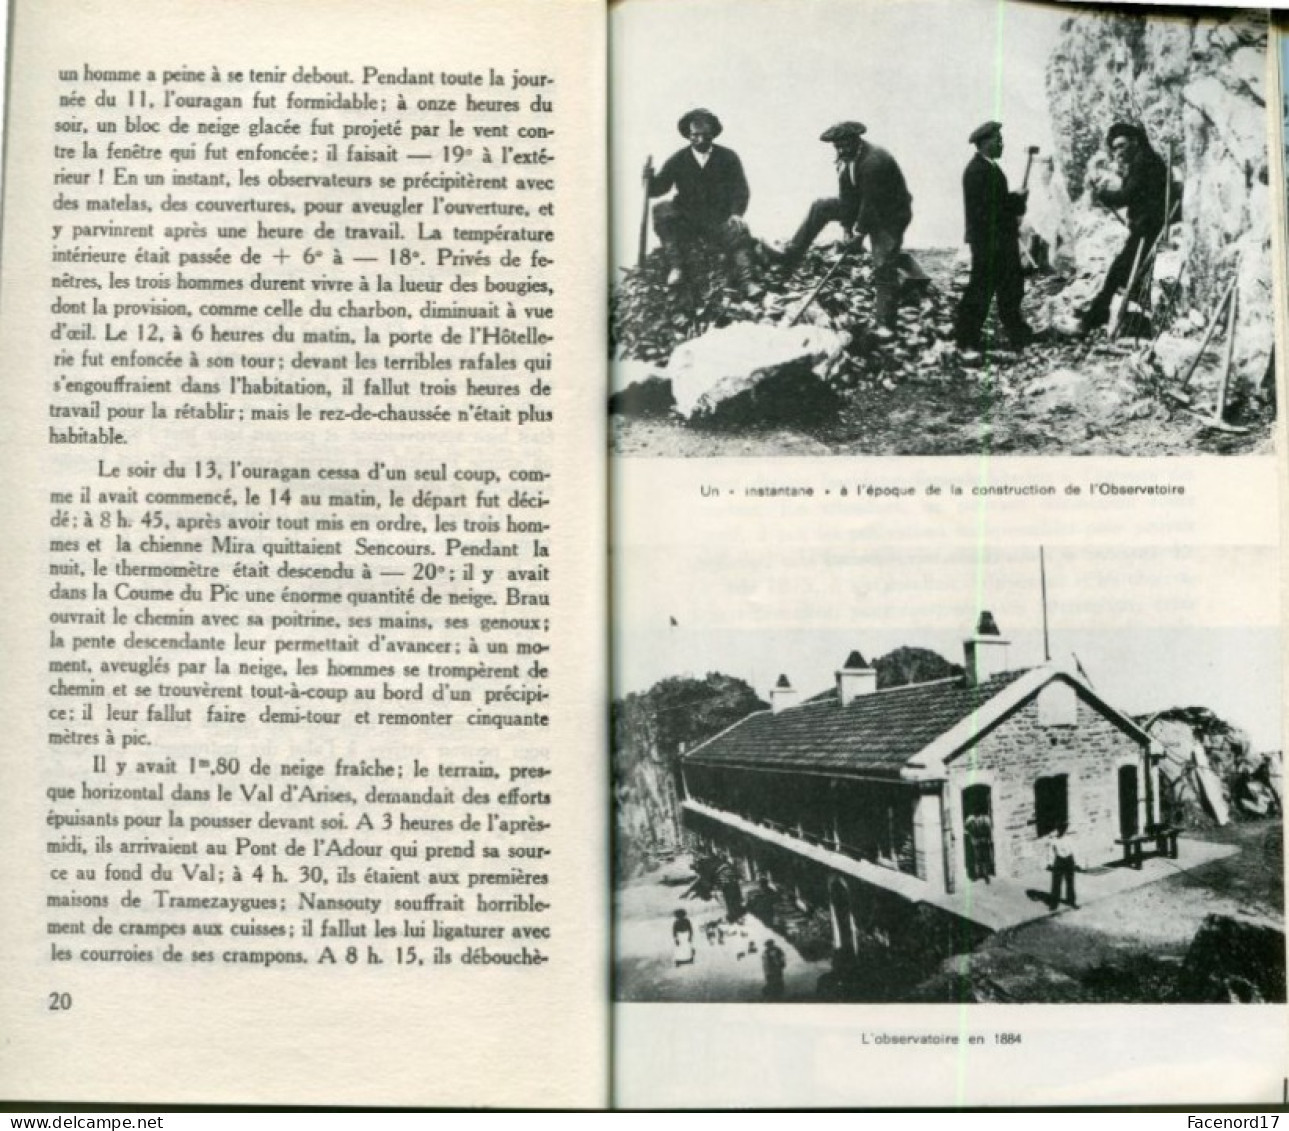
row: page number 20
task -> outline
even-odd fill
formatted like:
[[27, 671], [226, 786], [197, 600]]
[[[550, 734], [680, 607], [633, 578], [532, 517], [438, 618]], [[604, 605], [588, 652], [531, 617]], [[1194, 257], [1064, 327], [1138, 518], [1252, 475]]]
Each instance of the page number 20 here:
[[71, 1010], [73, 1003], [73, 999], [70, 993], [62, 992], [50, 992], [48, 996], [48, 1011], [67, 1011]]

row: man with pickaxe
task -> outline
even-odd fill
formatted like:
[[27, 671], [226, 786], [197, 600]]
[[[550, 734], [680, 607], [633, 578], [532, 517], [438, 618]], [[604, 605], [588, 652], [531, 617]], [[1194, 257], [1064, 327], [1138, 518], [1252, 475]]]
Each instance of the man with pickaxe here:
[[1166, 225], [1179, 211], [1180, 192], [1171, 182], [1171, 173], [1163, 159], [1153, 150], [1143, 128], [1132, 123], [1117, 122], [1107, 131], [1107, 143], [1119, 171], [1118, 186], [1103, 182], [1092, 186], [1092, 199], [1112, 211], [1117, 207], [1125, 208], [1128, 238], [1113, 262], [1097, 295], [1080, 313], [1081, 329], [1087, 333], [1109, 322], [1113, 297], [1123, 289], [1125, 304], [1139, 290], [1158, 240]]
[[1011, 193], [1006, 176], [997, 162], [1003, 153], [1002, 124], [991, 120], [974, 129], [967, 140], [977, 148], [962, 177], [965, 221], [965, 239], [971, 251], [971, 273], [957, 312], [955, 330], [956, 343], [961, 350], [979, 351], [982, 347], [982, 332], [992, 301], [997, 300], [997, 312], [1010, 346], [1022, 350], [1035, 336], [1021, 313], [1024, 284], [1019, 241], [1019, 225], [1026, 208], [1028, 171], [1038, 147], [1030, 147], [1022, 191]]
[[839, 222], [852, 243], [847, 251], [857, 248], [867, 237], [871, 256], [875, 322], [886, 331], [894, 328], [898, 309], [902, 240], [912, 217], [912, 199], [898, 164], [888, 152], [865, 141], [866, 126], [861, 123], [848, 120], [828, 128], [819, 139], [834, 146], [838, 176], [838, 196], [815, 200], [803, 222], [781, 255], [781, 267], [787, 274], [795, 270], [813, 241], [830, 222]]

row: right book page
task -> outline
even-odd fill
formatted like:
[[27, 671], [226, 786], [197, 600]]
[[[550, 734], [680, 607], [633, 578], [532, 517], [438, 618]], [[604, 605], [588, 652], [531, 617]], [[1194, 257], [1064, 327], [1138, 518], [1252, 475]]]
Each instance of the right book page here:
[[625, 1], [610, 13], [612, 454], [615, 1104], [622, 1107], [1010, 1106], [1284, 1102], [1288, 1088], [1284, 843], [1283, 440], [1276, 361], [1285, 255], [1279, 39], [1263, 12], [1173, 13], [979, 0]]

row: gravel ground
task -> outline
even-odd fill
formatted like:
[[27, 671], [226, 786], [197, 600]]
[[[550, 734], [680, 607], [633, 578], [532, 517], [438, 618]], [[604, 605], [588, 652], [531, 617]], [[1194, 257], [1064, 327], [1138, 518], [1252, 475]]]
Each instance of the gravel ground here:
[[974, 983], [990, 985], [990, 995], [1002, 1001], [1169, 1001], [1188, 947], [1208, 915], [1221, 915], [1284, 929], [1283, 830], [1280, 820], [1266, 820], [1206, 830], [1199, 837], [1239, 846], [1241, 852], [1143, 887], [995, 935], [965, 961]]
[[[1086, 341], [1052, 336], [1019, 354], [1000, 348], [969, 364], [943, 343], [956, 301], [951, 248], [914, 252], [933, 280], [933, 291], [912, 304], [924, 314], [911, 350], [900, 346], [856, 349], [849, 365], [815, 401], [804, 391], [786, 409], [781, 400], [769, 411], [719, 423], [690, 423], [658, 411], [613, 413], [610, 432], [612, 449], [619, 455], [654, 457], [946, 454], [1180, 455], [1202, 453], [1240, 454], [1272, 451], [1272, 408], [1251, 409], [1242, 419], [1247, 431], [1236, 434], [1213, 429], [1163, 396], [1160, 378], [1134, 361], [1143, 343], [1128, 340], [1110, 347], [1101, 333]], [[615, 305], [615, 341], [630, 357], [665, 358], [671, 345], [723, 317], [703, 306], [705, 322], [686, 321], [687, 315], [658, 316], [648, 299], [682, 307], [676, 297], [657, 299], [647, 268], [620, 284], [619, 294], [636, 292], [634, 306]], [[847, 288], [863, 288], [866, 277], [858, 267], [853, 281], [826, 288], [820, 300], [840, 328], [854, 329], [857, 306]], [[1064, 284], [1059, 279], [1032, 279], [1027, 287], [1026, 308], [1032, 323], [1041, 329]], [[1220, 349], [1211, 348], [1194, 386], [1196, 408], [1205, 409], [1214, 400]], [[814, 251], [792, 296], [827, 268], [835, 249]], [[728, 309], [733, 319], [757, 317], [760, 308], [735, 304]], [[636, 340], [630, 331], [656, 322], [660, 330]]]
[[[721, 901], [682, 898], [694, 876], [686, 857], [667, 867], [626, 882], [616, 892], [615, 947], [615, 1000], [623, 1001], [745, 1002], [761, 1000], [764, 981], [761, 959], [765, 941], [772, 938], [785, 950], [785, 1001], [815, 1000], [818, 978], [830, 969], [829, 962], [806, 963], [788, 941], [748, 914], [740, 926], [728, 924]], [[695, 962], [677, 967], [671, 932], [675, 910], [683, 908], [694, 926]], [[713, 929], [710, 939], [704, 929], [721, 926], [723, 938]]]
[[[1283, 825], [1277, 818], [1205, 830], [1196, 837], [1240, 847], [1240, 852], [1142, 887], [996, 934], [972, 954], [947, 960], [940, 974], [894, 998], [925, 1001], [958, 1000], [960, 979], [970, 983], [975, 999], [1020, 1002], [1173, 1001], [1178, 973], [1191, 942], [1208, 915], [1220, 915], [1284, 930]], [[761, 951], [767, 938], [775, 938], [787, 953], [786, 1000], [818, 1000], [819, 979], [830, 971], [830, 962], [805, 962], [790, 943], [749, 915], [741, 929], [726, 925], [722, 903], [683, 897], [694, 875], [684, 857], [662, 869], [633, 879], [617, 888], [615, 903], [615, 997], [621, 1001], [757, 1001], [762, 991]], [[696, 956], [694, 963], [676, 967], [670, 927], [674, 911], [684, 907], [695, 927]], [[705, 926], [723, 923], [726, 933], [721, 941], [705, 936]]]

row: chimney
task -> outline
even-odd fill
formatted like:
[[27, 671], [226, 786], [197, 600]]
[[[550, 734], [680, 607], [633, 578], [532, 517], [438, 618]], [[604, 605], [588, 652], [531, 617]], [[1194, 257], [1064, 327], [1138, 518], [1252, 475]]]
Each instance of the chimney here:
[[857, 697], [871, 694], [876, 691], [877, 677], [876, 670], [868, 666], [861, 654], [856, 650], [851, 652], [842, 668], [836, 672], [839, 703], [844, 707]]
[[1010, 641], [1002, 638], [999, 628], [991, 612], [984, 610], [980, 614], [975, 634], [964, 641], [964, 658], [965, 678], [967, 686], [975, 686], [985, 682], [993, 676], [1010, 670], [1009, 657]]
[[770, 690], [770, 697], [772, 713], [777, 714], [784, 710], [797, 705], [800, 697], [799, 692], [792, 687], [786, 674], [781, 674], [775, 686]]

